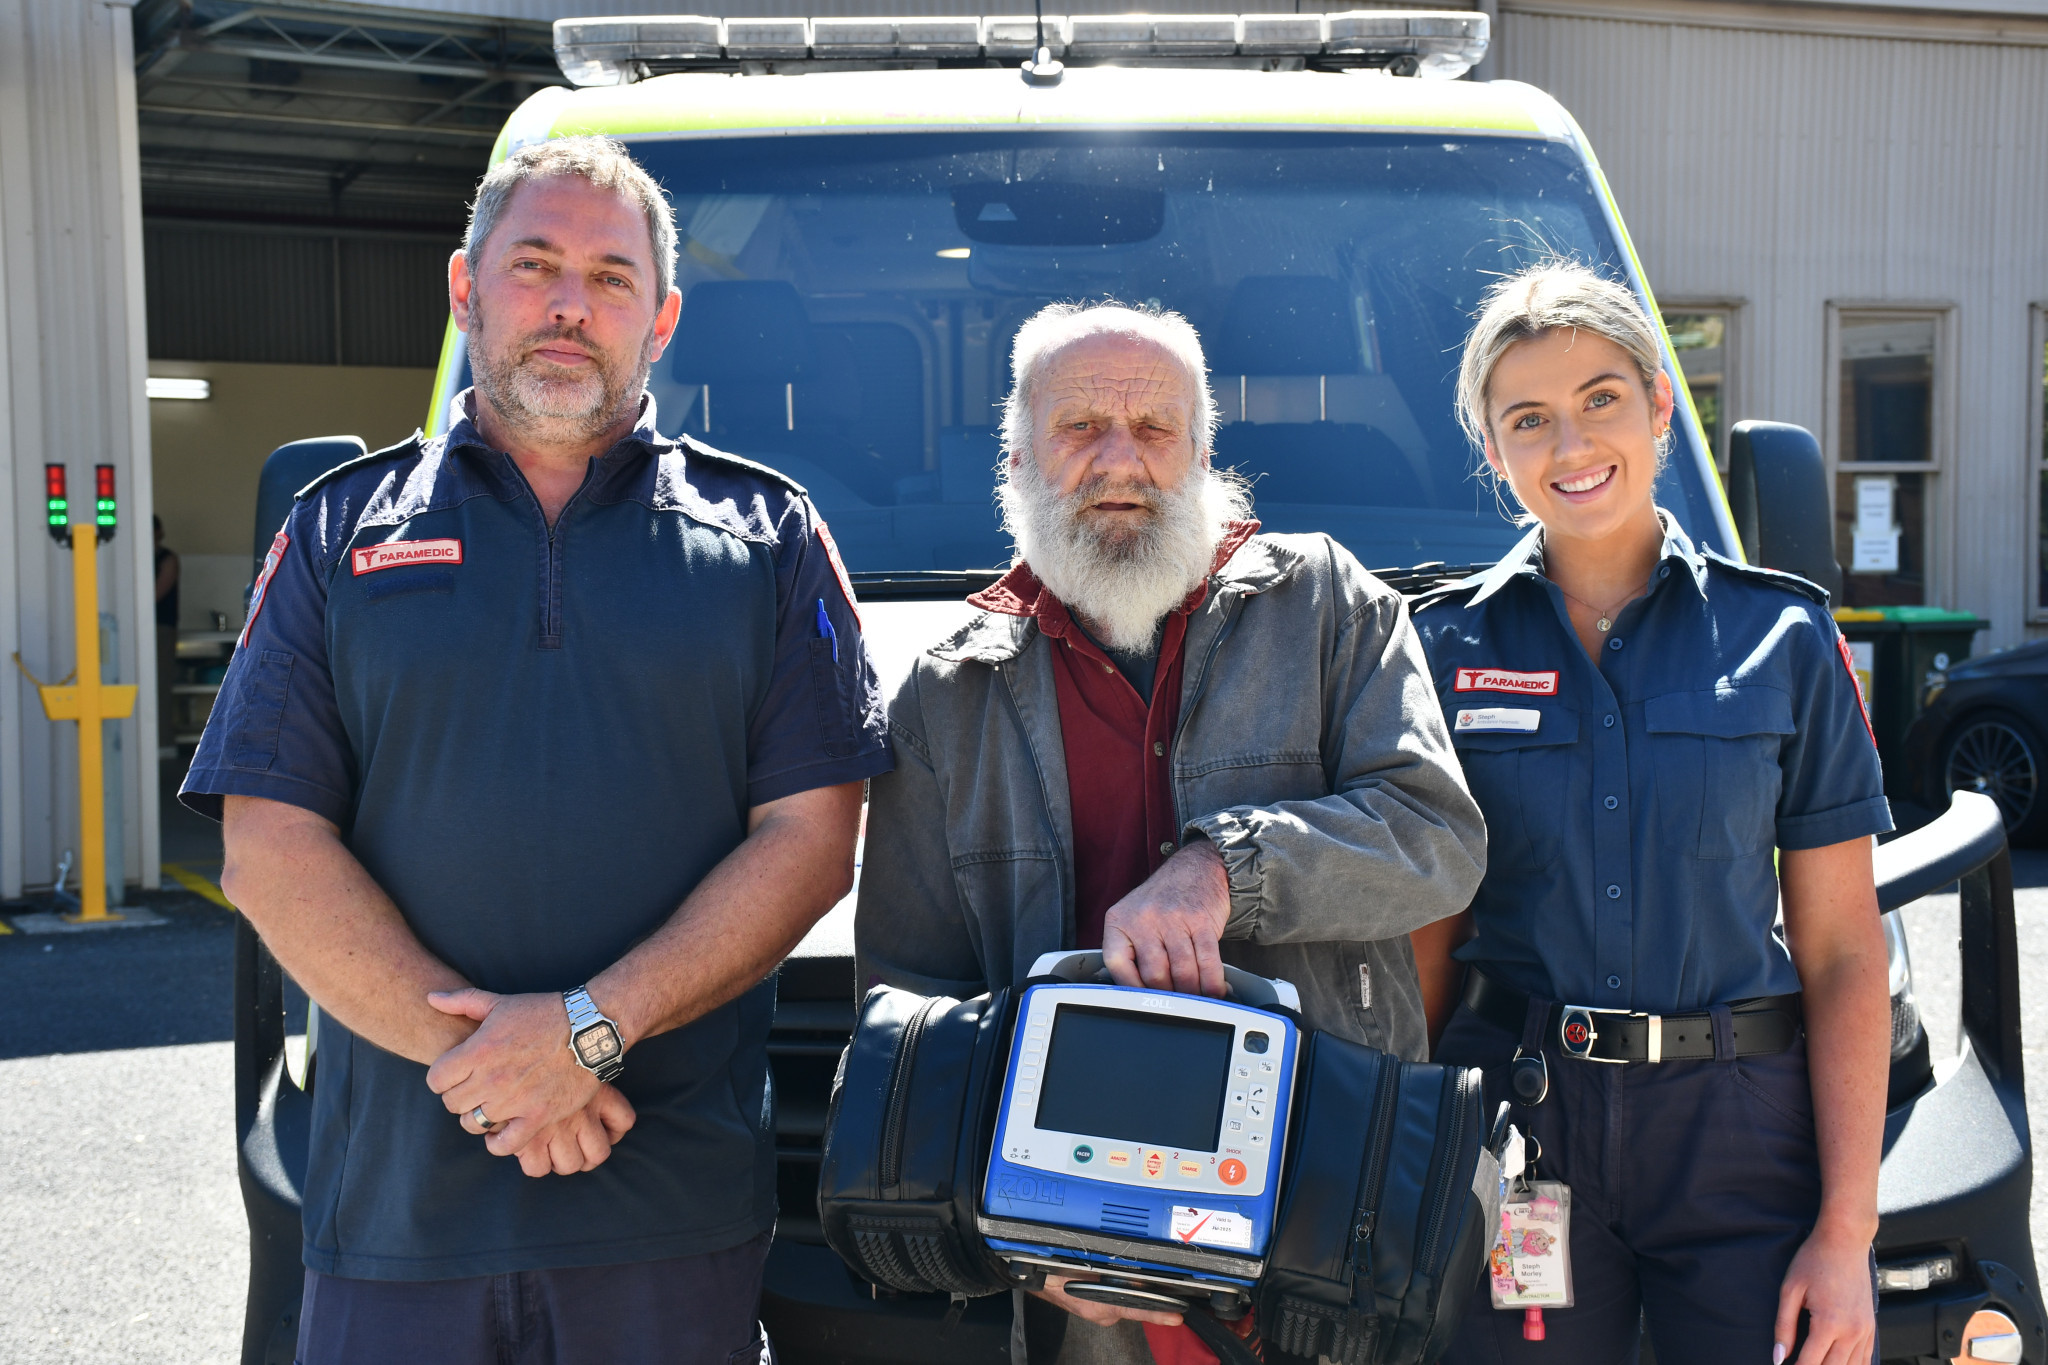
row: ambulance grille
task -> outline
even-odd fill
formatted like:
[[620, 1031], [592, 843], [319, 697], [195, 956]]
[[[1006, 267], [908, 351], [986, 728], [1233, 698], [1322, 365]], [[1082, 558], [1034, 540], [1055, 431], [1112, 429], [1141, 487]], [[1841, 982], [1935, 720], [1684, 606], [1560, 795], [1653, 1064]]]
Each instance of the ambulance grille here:
[[1143, 1207], [1120, 1205], [1105, 1202], [1102, 1206], [1100, 1230], [1109, 1233], [1141, 1237], [1149, 1234], [1151, 1223], [1151, 1211]]

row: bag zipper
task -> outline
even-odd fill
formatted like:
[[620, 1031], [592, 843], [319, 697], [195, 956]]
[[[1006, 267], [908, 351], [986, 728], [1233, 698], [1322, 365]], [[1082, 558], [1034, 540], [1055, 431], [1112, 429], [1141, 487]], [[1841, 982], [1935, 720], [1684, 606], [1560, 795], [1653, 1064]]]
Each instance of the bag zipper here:
[[1367, 1164], [1362, 1180], [1347, 1273], [1352, 1282], [1354, 1302], [1358, 1293], [1356, 1281], [1361, 1251], [1368, 1245], [1373, 1234], [1387, 1171], [1399, 1078], [1398, 1062], [1383, 1055], [1375, 1090], [1372, 1140], [1367, 1152]]
[[1453, 1107], [1452, 1122], [1443, 1146], [1444, 1153], [1431, 1203], [1431, 1214], [1427, 1224], [1417, 1264], [1427, 1274], [1436, 1270], [1435, 1258], [1453, 1198], [1461, 1184], [1456, 1175], [1463, 1165], [1462, 1152], [1471, 1089], [1477, 1072], [1461, 1068], [1453, 1082]]
[[909, 1104], [909, 1081], [916, 1051], [931, 1014], [943, 1002], [933, 998], [906, 1023], [896, 1050], [889, 1079], [889, 1106], [884, 1125], [879, 1165], [879, 1186], [885, 1191], [894, 1188], [900, 1180], [902, 1138]]

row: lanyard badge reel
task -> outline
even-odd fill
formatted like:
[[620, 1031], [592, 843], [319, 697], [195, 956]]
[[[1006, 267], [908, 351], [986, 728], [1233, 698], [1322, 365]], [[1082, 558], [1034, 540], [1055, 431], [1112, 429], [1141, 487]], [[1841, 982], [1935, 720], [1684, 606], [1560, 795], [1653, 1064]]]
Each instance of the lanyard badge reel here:
[[1493, 1307], [1504, 1310], [1522, 1309], [1524, 1316], [1523, 1337], [1529, 1340], [1544, 1340], [1543, 1308], [1570, 1308], [1574, 1300], [1569, 1256], [1570, 1190], [1563, 1182], [1536, 1180], [1536, 1159], [1527, 1152], [1528, 1141], [1511, 1125], [1500, 1165], [1500, 1225], [1488, 1259], [1488, 1274]]

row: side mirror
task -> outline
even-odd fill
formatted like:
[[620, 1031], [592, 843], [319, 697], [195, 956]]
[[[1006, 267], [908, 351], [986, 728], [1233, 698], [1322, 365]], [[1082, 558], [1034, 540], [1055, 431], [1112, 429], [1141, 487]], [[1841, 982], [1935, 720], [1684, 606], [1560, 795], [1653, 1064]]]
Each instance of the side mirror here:
[[1823, 587], [1838, 600], [1842, 589], [1841, 569], [1835, 558], [1833, 526], [1825, 463], [1819, 444], [1810, 431], [1794, 425], [1763, 421], [1743, 421], [1732, 428], [1727, 493], [1736, 529], [1752, 562], [1799, 575]]

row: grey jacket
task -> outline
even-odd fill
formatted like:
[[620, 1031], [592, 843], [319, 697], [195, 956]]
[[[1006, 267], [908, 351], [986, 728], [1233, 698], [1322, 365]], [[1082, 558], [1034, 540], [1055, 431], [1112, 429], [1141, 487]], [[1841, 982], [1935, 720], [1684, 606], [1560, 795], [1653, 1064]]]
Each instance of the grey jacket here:
[[[1206, 835], [1223, 854], [1232, 898], [1222, 946], [1226, 962], [1297, 985], [1308, 1025], [1414, 1059], [1426, 1054], [1426, 1031], [1407, 932], [1466, 908], [1484, 872], [1484, 825], [1451, 746], [1418, 639], [1401, 599], [1326, 535], [1257, 535], [1210, 578], [1211, 591], [1188, 621], [1171, 783], [1184, 839]], [[963, 998], [1022, 979], [1037, 955], [1075, 943], [1071, 806], [1051, 657], [1034, 618], [985, 612], [919, 658], [889, 704], [896, 769], [873, 780], [854, 937], [861, 981]]]

